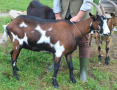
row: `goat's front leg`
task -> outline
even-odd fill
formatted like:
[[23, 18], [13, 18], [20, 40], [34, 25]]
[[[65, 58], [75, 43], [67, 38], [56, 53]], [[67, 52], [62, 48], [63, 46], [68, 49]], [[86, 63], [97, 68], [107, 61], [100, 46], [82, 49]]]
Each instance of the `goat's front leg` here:
[[13, 75], [18, 81], [19, 79], [19, 78], [17, 74], [17, 71], [18, 69], [16, 65], [17, 61], [17, 58], [20, 52], [20, 46], [14, 46], [14, 48], [11, 52], [11, 57], [13, 70]]
[[72, 59], [72, 55], [70, 53], [69, 55], [65, 55], [68, 65], [70, 74], [70, 80], [73, 82], [71, 83], [76, 83], [76, 81], [73, 75], [73, 66]]
[[58, 71], [60, 67], [60, 65], [61, 57], [56, 57], [55, 55], [54, 60], [55, 60], [54, 67], [54, 72], [52, 80], [53, 85], [56, 89], [58, 86], [58, 84], [56, 79]]
[[109, 53], [111, 43], [112, 39], [112, 35], [111, 37], [110, 35], [109, 40], [110, 41], [106, 41], [106, 53], [105, 64], [108, 65], [110, 60]]
[[102, 62], [101, 53], [101, 52], [100, 39], [98, 35], [96, 36], [96, 40], [98, 51], [98, 55], [99, 53], [98, 58], [99, 62]]

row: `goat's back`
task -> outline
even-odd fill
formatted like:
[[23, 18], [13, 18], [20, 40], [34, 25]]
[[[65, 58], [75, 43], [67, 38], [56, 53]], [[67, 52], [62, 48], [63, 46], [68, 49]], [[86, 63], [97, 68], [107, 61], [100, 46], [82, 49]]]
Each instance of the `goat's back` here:
[[26, 44], [24, 44], [31, 47], [27, 47], [32, 49], [34, 50], [38, 50], [37, 51], [41, 49], [43, 47], [39, 48], [41, 47], [37, 47], [35, 48], [38, 42], [38, 45], [43, 45], [41, 46], [46, 45], [43, 43], [45, 43], [49, 45], [49, 49], [48, 47], [49, 50], [51, 45], [55, 45], [57, 42], [61, 44], [59, 45], [64, 45], [65, 47], [69, 47], [70, 50], [72, 45], [73, 47], [71, 48], [73, 48], [75, 44], [74, 44], [76, 39], [74, 35], [73, 36], [72, 28], [70, 24], [72, 24], [71, 22], [64, 20], [58, 20], [58, 21], [56, 20], [44, 19], [32, 16], [23, 15], [19, 16], [10, 23], [8, 24], [7, 29], [9, 33], [9, 35], [11, 39], [11, 41], [15, 42], [13, 41], [17, 40], [21, 46], [22, 44], [23, 46], [24, 41]]

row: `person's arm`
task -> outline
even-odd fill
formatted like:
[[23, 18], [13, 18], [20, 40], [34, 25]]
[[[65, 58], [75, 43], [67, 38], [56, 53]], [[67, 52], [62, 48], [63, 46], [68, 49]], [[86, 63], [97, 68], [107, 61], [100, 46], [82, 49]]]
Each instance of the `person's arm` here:
[[94, 0], [84, 0], [82, 5], [81, 6], [80, 10], [77, 15], [71, 18], [70, 21], [75, 22], [77, 22], [81, 20], [84, 15], [85, 15], [86, 11], [91, 10], [92, 5], [90, 3], [86, 3], [86, 1], [94, 2], [92, 1]]
[[55, 16], [56, 20], [61, 19], [62, 19], [61, 15], [60, 11], [61, 13], [61, 4], [60, 0], [54, 0], [54, 6], [53, 4], [54, 8], [53, 6], [53, 11], [55, 14]]

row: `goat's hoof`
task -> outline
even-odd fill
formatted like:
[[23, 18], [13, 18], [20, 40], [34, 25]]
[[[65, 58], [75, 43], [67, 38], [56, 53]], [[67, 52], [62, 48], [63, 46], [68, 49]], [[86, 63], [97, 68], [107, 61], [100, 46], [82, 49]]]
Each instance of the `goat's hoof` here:
[[109, 65], [110, 57], [109, 56], [105, 58], [105, 65]]
[[13, 74], [14, 77], [18, 80], [19, 80], [19, 78], [17, 74]]
[[109, 63], [107, 62], [105, 62], [105, 65], [109, 65]]
[[72, 83], [76, 83], [76, 82], [75, 78], [71, 78]]
[[13, 76], [18, 80], [19, 80], [19, 77], [17, 76]]
[[52, 82], [53, 86], [56, 88], [58, 88], [58, 84], [56, 79], [54, 78], [53, 77]]
[[16, 71], [20, 71], [19, 70], [16, 66]]
[[54, 88], [58, 88], [58, 86], [54, 86]]
[[105, 65], [109, 65], [109, 62], [107, 61], [105, 61]]

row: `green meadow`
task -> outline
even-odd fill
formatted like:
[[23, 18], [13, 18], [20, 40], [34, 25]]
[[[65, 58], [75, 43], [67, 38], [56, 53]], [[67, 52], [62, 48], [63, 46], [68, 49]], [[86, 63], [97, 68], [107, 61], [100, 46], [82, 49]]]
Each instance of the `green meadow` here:
[[[0, 90], [56, 90], [52, 85], [52, 81], [53, 71], [49, 73], [47, 73], [45, 72], [47, 68], [51, 65], [53, 61], [53, 57], [51, 53], [39, 52], [34, 52], [29, 50], [23, 49], [22, 49], [17, 61], [17, 66], [19, 69], [18, 73], [20, 81], [19, 79], [19, 81], [14, 78], [13, 75], [12, 71], [11, 58], [10, 53], [13, 48], [12, 44], [9, 39], [9, 41], [5, 43], [0, 45]], [[61, 63], [60, 69], [57, 76], [57, 80], [59, 85], [58, 90], [117, 90], [117, 60], [114, 60], [110, 61], [110, 65], [108, 66], [103, 65], [99, 65], [98, 61], [97, 56], [93, 57], [90, 57], [89, 63], [88, 74], [88, 79], [86, 83], [82, 83], [79, 79], [79, 74], [80, 68], [78, 54], [78, 48], [73, 54], [73, 58], [74, 72], [74, 76], [77, 82], [78, 83], [72, 84], [74, 83], [70, 82], [69, 75], [69, 71], [65, 57], [62, 58]], [[31, 0], [0, 0], [0, 12], [7, 12], [12, 9], [16, 10], [25, 11], [26, 11], [27, 8]], [[2, 25], [4, 25], [10, 22], [12, 22], [11, 21], [10, 17], [0, 17], [0, 36], [3, 32], [3, 29]], [[43, 4], [48, 6], [52, 8], [53, 6], [53, 0], [40, 0]]]

